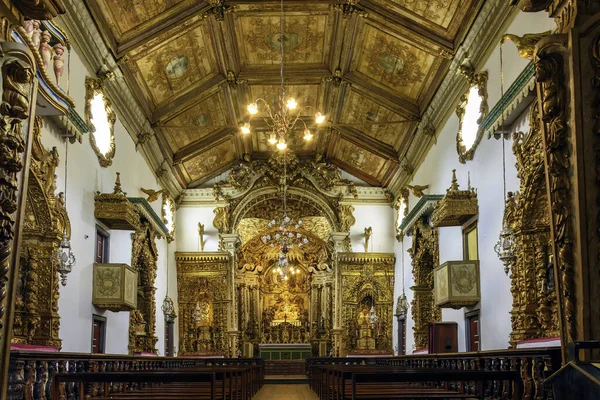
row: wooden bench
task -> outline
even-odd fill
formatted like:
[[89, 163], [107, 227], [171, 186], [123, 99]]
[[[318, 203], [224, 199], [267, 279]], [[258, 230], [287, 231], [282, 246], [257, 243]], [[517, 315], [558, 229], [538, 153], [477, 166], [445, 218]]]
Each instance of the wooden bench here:
[[[249, 400], [260, 388], [262, 366], [258, 365], [244, 365], [242, 366], [208, 366], [166, 371], [153, 371], [63, 374], [54, 375], [52, 386], [53, 399], [62, 399], [64, 395], [65, 385], [77, 384], [77, 394], [83, 394], [87, 397], [102, 399], [146, 400], [159, 399], [200, 399]], [[90, 390], [93, 386], [97, 390]], [[80, 395], [75, 398], [84, 398]], [[97, 395], [92, 396], [92, 392]]]
[[[521, 399], [522, 385], [519, 373], [515, 371], [485, 371], [430, 369], [411, 369], [380, 366], [338, 365], [312, 365], [310, 386], [322, 400], [373, 399], [435, 398], [484, 398], [485, 383], [504, 381], [512, 388], [514, 382], [514, 390], [510, 390], [513, 399]], [[469, 388], [475, 388], [474, 393], [470, 393]]]

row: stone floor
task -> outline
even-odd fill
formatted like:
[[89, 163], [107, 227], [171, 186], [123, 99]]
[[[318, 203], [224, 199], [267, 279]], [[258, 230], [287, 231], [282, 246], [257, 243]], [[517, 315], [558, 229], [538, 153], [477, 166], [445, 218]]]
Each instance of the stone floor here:
[[314, 392], [305, 384], [265, 384], [253, 399], [254, 400], [318, 400], [318, 398]]

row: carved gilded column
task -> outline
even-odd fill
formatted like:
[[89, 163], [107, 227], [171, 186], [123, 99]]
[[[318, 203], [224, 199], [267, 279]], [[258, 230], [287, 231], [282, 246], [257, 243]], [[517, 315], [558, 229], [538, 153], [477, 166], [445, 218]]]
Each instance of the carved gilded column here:
[[543, 9], [557, 22], [558, 34], [547, 36], [537, 44], [534, 54], [539, 109], [545, 158], [547, 189], [549, 200], [550, 230], [556, 289], [564, 358], [566, 343], [578, 340], [597, 339], [600, 335], [600, 286], [590, 283], [596, 281], [600, 270], [600, 58], [600, 2], [587, 0], [548, 0], [535, 2], [522, 0], [512, 1], [524, 11], [539, 11]]
[[338, 254], [345, 251], [345, 245], [349, 238], [349, 232], [332, 232], [330, 236], [330, 241], [333, 246], [333, 258], [332, 256], [334, 275], [334, 293], [333, 316], [333, 339], [333, 350], [334, 356], [343, 356], [343, 350], [345, 347], [343, 344], [343, 329], [341, 321], [342, 317], [341, 312], [341, 306], [342, 302], [341, 293], [341, 277], [339, 269]]
[[[228, 342], [232, 345], [229, 350], [229, 354], [232, 358], [237, 356], [239, 330], [241, 329], [237, 324], [237, 310], [234, 304], [235, 294], [235, 282], [236, 260], [235, 254], [240, 243], [240, 236], [236, 234], [224, 233], [220, 233], [219, 237], [222, 244], [223, 250], [230, 254], [230, 266], [227, 277], [227, 282], [229, 302], [227, 309], [228, 317], [228, 334], [229, 338]], [[229, 230], [219, 226], [218, 230], [225, 232]], [[228, 211], [227, 216], [222, 218], [222, 221], [227, 221], [226, 224], [228, 224]], [[215, 210], [216, 213], [215, 221], [217, 221], [220, 214]], [[218, 223], [215, 226], [220, 225]]]

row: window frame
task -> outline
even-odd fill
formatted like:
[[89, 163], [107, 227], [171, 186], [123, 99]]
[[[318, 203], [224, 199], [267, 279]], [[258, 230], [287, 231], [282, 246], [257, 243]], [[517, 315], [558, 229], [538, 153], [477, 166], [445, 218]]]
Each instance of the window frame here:
[[478, 219], [475, 219], [468, 222], [462, 227], [462, 234], [463, 256], [463, 260], [468, 261], [468, 234], [474, 230], [477, 230], [476, 240], [477, 252], [477, 260], [479, 260], [479, 248], [478, 227]]
[[[116, 121], [116, 114], [113, 109], [112, 104], [105, 94], [102, 87], [102, 81], [99, 79], [95, 79], [87, 76], [85, 81], [86, 89], [86, 94], [84, 114], [85, 114], [86, 122], [89, 128], [89, 140], [92, 147], [97, 156], [99, 162], [102, 167], [106, 167], [111, 166], [116, 150], [114, 131], [114, 125]], [[107, 120], [109, 128], [109, 149], [106, 153], [102, 153], [97, 144], [96, 137], [96, 128], [92, 122], [93, 117], [92, 112], [92, 101], [96, 94], [101, 94], [104, 104], [107, 116]]]
[[[483, 130], [482, 123], [489, 111], [487, 85], [488, 75], [487, 71], [479, 73], [475, 73], [471, 67], [463, 67], [461, 71], [469, 84], [467, 91], [461, 96], [460, 101], [456, 109], [456, 114], [459, 119], [459, 126], [456, 138], [457, 151], [459, 162], [464, 164], [468, 161], [473, 160], [475, 152], [483, 137]], [[481, 102], [479, 110], [480, 115], [477, 121], [478, 127], [475, 140], [472, 146], [468, 150], [465, 146], [463, 140], [463, 131], [464, 119], [471, 89], [475, 87], [478, 89], [478, 94], [481, 98]]]
[[[105, 240], [103, 250], [104, 253], [102, 259], [103, 259], [102, 263], [109, 263], [110, 257], [109, 259], [110, 253], [110, 234], [107, 229], [105, 229], [96, 222], [96, 236], [103, 236]], [[97, 252], [98, 250], [97, 245], [97, 241], [96, 244], [94, 247], [94, 260], [98, 259], [97, 258]], [[95, 242], [97, 240], [95, 237]]]

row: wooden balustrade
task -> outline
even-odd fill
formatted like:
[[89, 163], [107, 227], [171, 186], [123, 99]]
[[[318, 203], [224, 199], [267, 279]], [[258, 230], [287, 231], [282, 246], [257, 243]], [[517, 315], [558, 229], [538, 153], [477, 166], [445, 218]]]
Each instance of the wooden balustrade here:
[[[12, 351], [11, 354], [7, 400], [53, 400], [51, 386], [53, 377], [58, 373], [78, 374], [93, 372], [124, 372], [159, 371], [216, 366], [255, 365], [260, 366], [260, 372], [257, 377], [261, 386], [264, 379], [264, 361], [258, 358], [188, 358], [127, 356], [121, 355], [42, 352]], [[130, 389], [137, 389], [136, 384], [129, 384], [121, 382], [113, 382], [107, 386], [91, 383], [84, 385], [85, 397], [104, 396], [107, 389], [109, 393], [117, 393]], [[79, 387], [73, 383], [65, 385], [66, 400], [71, 400], [79, 398]]]
[[[500, 372], [515, 371], [519, 373], [523, 386], [522, 400], [528, 400], [532, 399], [541, 400], [552, 398], [550, 389], [545, 387], [543, 383], [544, 379], [561, 367], [560, 347], [547, 348], [505, 350], [474, 352], [413, 355], [377, 358], [367, 357], [329, 358], [308, 358], [306, 370], [311, 382], [311, 387], [315, 388], [316, 380], [322, 378], [313, 375], [313, 366], [330, 365], [359, 365], [389, 367], [396, 369], [417, 370], [463, 370]], [[507, 398], [511, 392], [511, 388], [507, 382], [497, 380], [485, 386], [483, 396], [489, 398]], [[474, 382], [466, 382], [468, 393], [479, 395], [478, 385]], [[460, 383], [451, 382], [449, 388], [455, 391]]]

